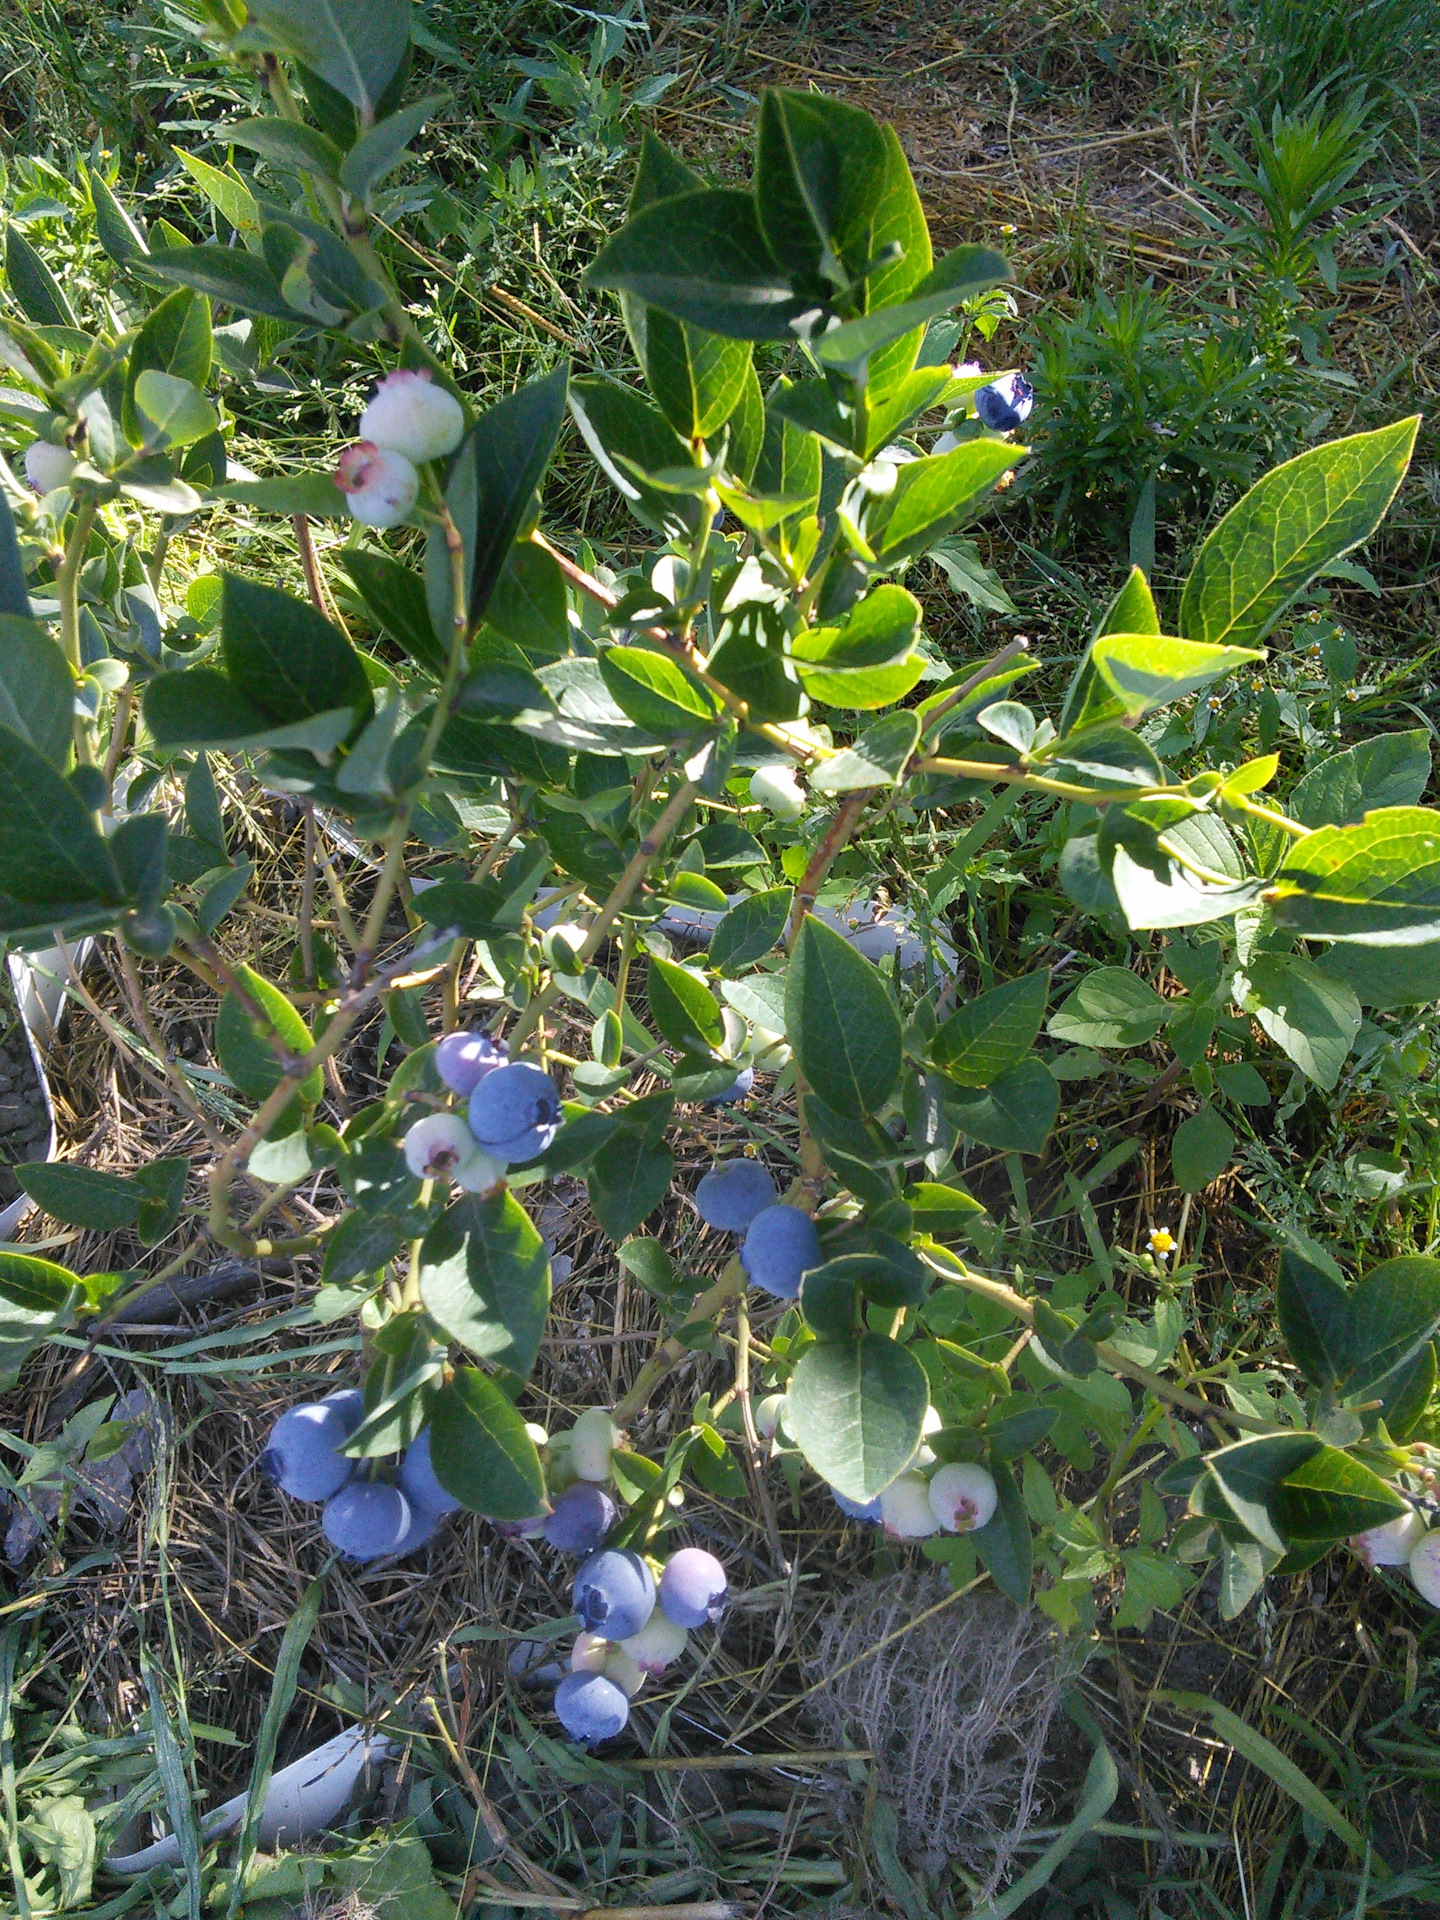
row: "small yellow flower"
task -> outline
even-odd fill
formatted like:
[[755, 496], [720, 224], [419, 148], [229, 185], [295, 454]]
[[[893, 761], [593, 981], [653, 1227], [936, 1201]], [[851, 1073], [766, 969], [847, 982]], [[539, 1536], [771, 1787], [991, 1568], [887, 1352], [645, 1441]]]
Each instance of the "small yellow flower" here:
[[1166, 1260], [1176, 1247], [1174, 1236], [1165, 1228], [1151, 1229], [1148, 1235], [1148, 1249], [1155, 1258], [1162, 1261]]
[[1099, 1148], [1100, 1142], [1097, 1136], [1090, 1134], [1085, 1138], [1085, 1147], [1087, 1151], [1094, 1151]]
[[999, 232], [1003, 235], [1012, 236], [1018, 232], [1017, 226], [1012, 223], [1002, 223], [999, 228]]

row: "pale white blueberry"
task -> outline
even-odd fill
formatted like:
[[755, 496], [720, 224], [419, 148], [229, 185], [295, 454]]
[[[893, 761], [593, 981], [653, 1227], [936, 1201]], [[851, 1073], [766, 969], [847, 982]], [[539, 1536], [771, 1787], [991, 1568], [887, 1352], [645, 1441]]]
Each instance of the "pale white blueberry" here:
[[410, 1126], [402, 1143], [408, 1169], [416, 1178], [452, 1181], [466, 1191], [485, 1192], [493, 1189], [504, 1176], [505, 1164], [482, 1150], [461, 1115], [447, 1112], [427, 1115]]
[[1423, 1537], [1426, 1530], [1423, 1518], [1412, 1508], [1389, 1522], [1351, 1537], [1348, 1544], [1367, 1567], [1407, 1565], [1416, 1545]]
[[757, 768], [749, 783], [750, 798], [757, 805], [763, 807], [782, 822], [793, 822], [801, 817], [806, 807], [806, 797], [791, 768], [783, 764]]
[[1433, 1607], [1440, 1608], [1440, 1527], [1426, 1532], [1415, 1545], [1409, 1557], [1408, 1566], [1411, 1579], [1416, 1589], [1424, 1600]]
[[398, 453], [417, 466], [455, 451], [464, 433], [464, 411], [455, 396], [436, 382], [428, 369], [396, 369], [381, 379], [360, 420], [360, 437], [390, 452]]
[[885, 1532], [893, 1537], [903, 1539], [924, 1538], [940, 1530], [940, 1525], [930, 1501], [928, 1485], [922, 1474], [907, 1471], [896, 1478], [879, 1496], [882, 1522]]
[[624, 1650], [633, 1660], [643, 1675], [657, 1676], [682, 1655], [688, 1641], [688, 1630], [670, 1620], [658, 1607], [640, 1632], [622, 1642]]
[[593, 1746], [622, 1732], [629, 1719], [629, 1700], [624, 1691], [603, 1674], [571, 1671], [560, 1683], [555, 1692], [554, 1709], [563, 1726], [574, 1740], [587, 1746]]
[[414, 464], [401, 453], [382, 449], [370, 441], [361, 440], [347, 448], [340, 457], [333, 479], [338, 489], [346, 495], [349, 511], [356, 522], [380, 528], [391, 528], [406, 522], [415, 507], [419, 492], [419, 476]]
[[764, 1397], [753, 1409], [753, 1419], [757, 1435], [766, 1440], [773, 1440], [783, 1421], [788, 1402], [785, 1393], [777, 1393]]
[[911, 1459], [907, 1464], [907, 1470], [923, 1470], [935, 1465], [937, 1456], [927, 1442], [928, 1437], [939, 1431], [943, 1425], [943, 1418], [933, 1406], [928, 1406], [922, 1421], [922, 1440]]
[[995, 1513], [998, 1502], [997, 1487], [991, 1475], [976, 1463], [955, 1462], [941, 1466], [929, 1481], [928, 1500], [937, 1524], [949, 1532], [960, 1533], [978, 1530], [986, 1525]]
[[640, 1690], [646, 1676], [632, 1655], [621, 1645], [602, 1636], [586, 1632], [578, 1636], [571, 1654], [571, 1670], [578, 1672], [602, 1673], [631, 1698]]
[[702, 1548], [682, 1548], [671, 1557], [662, 1571], [658, 1589], [659, 1610], [674, 1625], [688, 1629], [716, 1623], [722, 1618], [728, 1601], [728, 1579], [724, 1568], [716, 1557]]
[[594, 1407], [586, 1410], [578, 1417], [570, 1433], [570, 1466], [579, 1480], [599, 1483], [610, 1478], [610, 1456], [621, 1440], [620, 1431], [604, 1408]]
[[25, 477], [30, 484], [41, 496], [67, 484], [77, 464], [76, 456], [66, 448], [43, 440], [37, 440], [26, 449], [23, 458]]

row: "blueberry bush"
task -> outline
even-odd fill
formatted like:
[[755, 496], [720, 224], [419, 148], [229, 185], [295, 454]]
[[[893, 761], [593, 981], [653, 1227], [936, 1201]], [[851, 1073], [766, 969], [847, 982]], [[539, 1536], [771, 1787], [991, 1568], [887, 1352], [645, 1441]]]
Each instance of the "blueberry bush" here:
[[[1121, 1582], [1125, 1618], [1172, 1604], [1216, 1561], [1226, 1615], [1348, 1541], [1440, 1604], [1431, 1503], [1440, 1260], [1402, 1252], [1351, 1278], [1317, 1240], [1290, 1234], [1274, 1305], [1293, 1371], [1202, 1359], [1190, 1337], [1190, 1264], [1167, 1228], [1139, 1256], [1091, 1236], [1091, 1261], [1064, 1274], [1018, 1266], [963, 1168], [975, 1148], [1017, 1167], [1075, 1126], [1069, 1091], [1163, 1038], [1166, 1084], [1193, 1097], [1171, 1149], [1178, 1188], [1194, 1196], [1232, 1165], [1238, 1115], [1272, 1098], [1258, 1065], [1283, 1064], [1289, 1102], [1332, 1091], [1355, 1058], [1403, 1080], [1410, 1042], [1372, 1016], [1440, 997], [1440, 815], [1420, 803], [1432, 765], [1427, 731], [1386, 732], [1295, 765], [1313, 707], [1345, 703], [1344, 635], [1313, 611], [1308, 648], [1270, 664], [1266, 644], [1382, 525], [1416, 444], [1413, 417], [1312, 446], [1262, 476], [1211, 528], [1174, 595], [1123, 573], [1060, 700], [1025, 699], [1038, 663], [1023, 638], [955, 668], [933, 644], [906, 575], [1005, 499], [1027, 462], [1028, 377], [958, 357], [1010, 266], [977, 243], [938, 257], [895, 131], [828, 96], [772, 89], [759, 102], [749, 183], [714, 185], [647, 134], [623, 216], [586, 273], [594, 303], [618, 307], [645, 385], [559, 364], [499, 395], [459, 385], [398, 280], [389, 181], [440, 100], [410, 93], [407, 1], [203, 0], [209, 51], [264, 80], [270, 110], [223, 129], [264, 164], [265, 191], [211, 168], [233, 239], [194, 243], [161, 220], [145, 230], [96, 162], [84, 178], [114, 291], [82, 327], [62, 282], [16, 224], [7, 231], [0, 412], [15, 456], [0, 520], [0, 932], [14, 951], [115, 940], [143, 1022], [142, 961], [186, 968], [220, 996], [213, 1051], [242, 1112], [214, 1141], [202, 1216], [187, 1208], [188, 1160], [162, 1158], [125, 1175], [60, 1162], [20, 1171], [51, 1221], [183, 1239], [249, 1258], [320, 1260], [324, 1316], [364, 1330], [364, 1381], [280, 1419], [262, 1466], [355, 1562], [417, 1552], [461, 1508], [574, 1555], [579, 1638], [554, 1711], [579, 1743], [619, 1734], [634, 1691], [724, 1611], [726, 1569], [683, 1537], [686, 1475], [731, 1489], [816, 1475], [848, 1516], [1075, 1629], [1092, 1621], [1094, 1584]], [[595, 1222], [669, 1325], [626, 1395], [550, 1432], [527, 1417], [526, 1387], [547, 1336], [552, 1260], [527, 1202], [555, 1175], [583, 1178]], [[298, 350], [370, 384], [352, 442], [265, 478], [236, 467], [216, 367], [269, 368]], [[1067, 958], [1006, 976], [947, 912], [991, 832], [1013, 817], [1043, 839], [1066, 908]], [[246, 909], [254, 869], [231, 854], [225, 800], [241, 776], [298, 807], [306, 829], [290, 970], [274, 979], [225, 958], [222, 928]], [[776, 1152], [715, 1165], [693, 1203], [733, 1248], [717, 1275], [688, 1274], [647, 1228], [671, 1191], [676, 1136], [742, 1099], [774, 1115]], [[0, 1254], [6, 1374], [55, 1334], [104, 1323], [158, 1276], [86, 1272], [13, 1248]], [[178, 616], [159, 595], [167, 553], [237, 507], [292, 525], [311, 594], [301, 600], [242, 568], [196, 576]], [[641, 559], [615, 576], [546, 511], [546, 481], [563, 435], [638, 525]], [[1121, 1547], [1050, 1483], [1053, 1464], [1090, 1465], [1098, 1442], [1115, 1485], [1141, 1446], [1165, 1447], [1140, 1545]], [[903, 903], [852, 910], [836, 868], [859, 831], [925, 832], [935, 857]], [[653, 1458], [627, 1441], [651, 1394], [695, 1350], [734, 1353], [733, 1373]], [[378, 1100], [334, 1124], [330, 1064], [378, 1008], [401, 1057]], [[355, 645], [308, 527], [348, 523], [344, 596], [382, 640]], [[348, 899], [325, 847], [374, 848], [369, 898]], [[154, 1071], [193, 1118], [194, 1092], [154, 1046]], [[394, 910], [412, 932], [401, 956], [380, 957]], [[286, 1206], [303, 1181], [324, 1205], [308, 1222]], [[341, 933], [315, 925], [322, 890]]]

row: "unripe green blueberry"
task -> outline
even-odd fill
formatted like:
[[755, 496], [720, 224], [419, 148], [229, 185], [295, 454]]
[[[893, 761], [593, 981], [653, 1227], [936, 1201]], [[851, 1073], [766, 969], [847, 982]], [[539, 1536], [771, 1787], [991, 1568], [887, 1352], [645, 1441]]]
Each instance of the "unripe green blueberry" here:
[[1416, 1545], [1425, 1535], [1425, 1524], [1419, 1513], [1412, 1508], [1389, 1522], [1351, 1537], [1348, 1543], [1367, 1567], [1406, 1565]]
[[38, 439], [25, 450], [23, 462], [26, 477], [30, 485], [40, 494], [47, 494], [66, 484], [77, 465], [76, 457], [66, 448]]
[[503, 1177], [505, 1168], [482, 1151], [460, 1114], [451, 1112], [428, 1114], [408, 1128], [402, 1143], [408, 1168], [415, 1178], [452, 1180], [465, 1191], [484, 1192], [494, 1187]]
[[571, 1671], [602, 1673], [631, 1699], [640, 1690], [646, 1676], [634, 1657], [622, 1645], [590, 1632], [582, 1632], [577, 1638], [571, 1656]]
[[1440, 1608], [1440, 1527], [1426, 1532], [1415, 1545], [1409, 1557], [1408, 1567], [1412, 1581], [1420, 1595], [1433, 1607]]
[[908, 1472], [902, 1474], [879, 1495], [883, 1529], [893, 1537], [903, 1539], [924, 1538], [938, 1531], [940, 1526], [930, 1502], [928, 1484], [920, 1473]]
[[940, 1467], [929, 1483], [929, 1502], [937, 1523], [947, 1531], [959, 1533], [977, 1530], [985, 1526], [995, 1513], [998, 1502], [998, 1490], [992, 1477], [980, 1464], [957, 1461]]
[[175, 919], [168, 906], [160, 905], [149, 909], [132, 909], [122, 916], [118, 929], [125, 945], [138, 955], [149, 958], [163, 958], [173, 947], [178, 931]]
[[662, 1672], [680, 1656], [688, 1642], [688, 1630], [670, 1620], [658, 1607], [641, 1631], [622, 1643], [624, 1651], [632, 1658], [643, 1675], [654, 1676]]
[[381, 528], [395, 527], [408, 519], [419, 496], [419, 476], [413, 463], [400, 453], [382, 449], [372, 442], [362, 440], [347, 448], [341, 456], [334, 477], [336, 486], [346, 495], [351, 517], [364, 524]]
[[754, 803], [765, 808], [782, 822], [793, 822], [801, 817], [806, 807], [806, 798], [791, 769], [785, 766], [766, 766], [756, 770], [749, 783], [750, 797]]
[[447, 455], [457, 447], [464, 433], [464, 412], [457, 398], [433, 380], [429, 369], [397, 369], [381, 379], [360, 420], [360, 436], [384, 450], [400, 454], [416, 465]]
[[572, 1469], [579, 1479], [599, 1483], [610, 1478], [610, 1456], [622, 1437], [606, 1409], [594, 1407], [582, 1412], [570, 1434], [570, 1461]]

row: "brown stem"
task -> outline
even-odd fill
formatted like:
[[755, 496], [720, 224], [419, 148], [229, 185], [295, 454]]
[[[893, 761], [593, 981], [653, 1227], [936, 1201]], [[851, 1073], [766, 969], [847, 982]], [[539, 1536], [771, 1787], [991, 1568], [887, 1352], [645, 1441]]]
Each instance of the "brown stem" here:
[[922, 732], [927, 733], [950, 711], [1013, 659], [1029, 651], [1029, 637], [1018, 635], [995, 656], [975, 670], [967, 679], [943, 698], [924, 718]]
[[328, 588], [314, 543], [309, 520], [302, 512], [292, 516], [292, 524], [311, 602], [317, 612], [349, 639], [350, 634]]
[[314, 926], [316, 827], [313, 803], [305, 802], [303, 808], [304, 862], [298, 923], [298, 932], [306, 988], [315, 989], [317, 982], [314, 939]]

